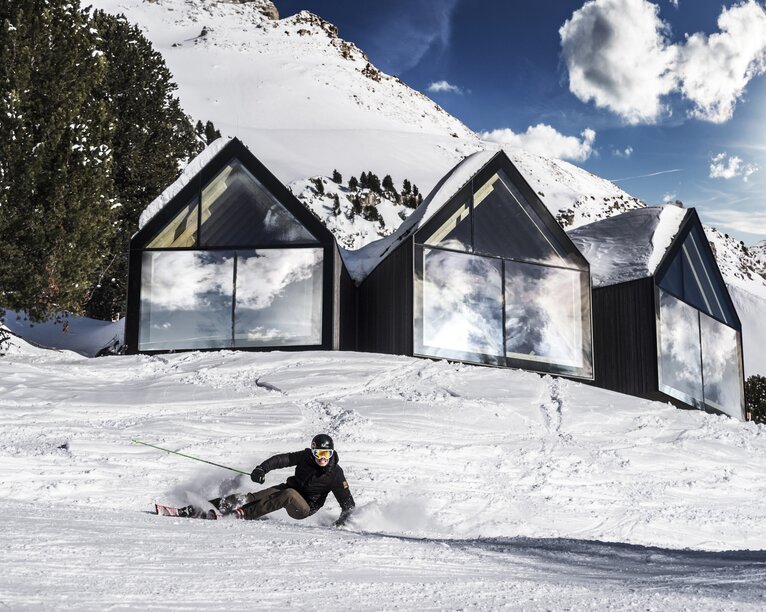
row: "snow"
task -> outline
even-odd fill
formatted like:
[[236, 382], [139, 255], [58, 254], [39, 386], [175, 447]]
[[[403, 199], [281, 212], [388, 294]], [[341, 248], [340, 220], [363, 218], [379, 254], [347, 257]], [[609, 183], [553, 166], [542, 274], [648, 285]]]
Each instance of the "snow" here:
[[764, 304], [763, 299], [749, 291], [738, 286], [729, 285], [728, 290], [733, 302], [742, 325], [742, 341], [743, 345], [745, 378], [754, 375], [766, 375], [766, 337], [766, 325], [764, 325]]
[[[37, 349], [16, 338], [0, 364], [0, 495], [4, 502], [3, 554], [0, 558], [0, 602], [9, 609], [305, 608], [404, 609], [763, 609], [766, 535], [763, 531], [766, 457], [766, 427], [624, 396], [577, 383], [524, 372], [401, 357], [339, 352], [264, 353], [216, 352], [87, 359], [71, 353]], [[291, 521], [282, 510], [260, 521], [196, 521], [150, 515], [153, 502], [183, 503], [256, 487], [247, 477], [131, 443], [134, 438], [247, 471], [271, 454], [303, 448], [318, 431], [332, 434], [359, 509], [347, 530], [329, 527], [340, 511], [332, 497], [323, 511], [302, 522]], [[266, 486], [284, 481], [290, 470], [269, 473]]]
[[661, 207], [647, 207], [634, 210], [571, 230], [567, 234], [590, 263], [593, 288], [602, 287], [647, 277], [653, 275], [676, 235], [682, 222], [688, 211], [672, 205], [668, 205]]

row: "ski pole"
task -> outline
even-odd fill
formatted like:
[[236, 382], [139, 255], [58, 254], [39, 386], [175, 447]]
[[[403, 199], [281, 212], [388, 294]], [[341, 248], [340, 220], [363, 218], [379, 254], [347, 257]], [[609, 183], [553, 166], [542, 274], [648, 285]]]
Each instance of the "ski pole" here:
[[132, 442], [154, 448], [169, 453], [173, 454], [193, 460], [205, 463], [249, 476], [251, 472], [246, 472], [196, 457], [188, 455], [164, 448], [135, 439], [131, 439]]

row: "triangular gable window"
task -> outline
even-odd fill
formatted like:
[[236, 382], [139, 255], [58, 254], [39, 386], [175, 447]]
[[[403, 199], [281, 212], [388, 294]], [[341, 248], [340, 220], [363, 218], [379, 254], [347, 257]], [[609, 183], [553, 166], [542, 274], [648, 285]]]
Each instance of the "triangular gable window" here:
[[472, 182], [473, 192], [470, 187], [464, 189], [436, 214], [424, 232], [415, 241], [427, 245], [515, 260], [586, 269], [574, 247], [565, 243], [545, 222], [538, 211], [521, 193], [504, 170], [500, 169], [492, 174], [486, 182]]
[[189, 203], [147, 244], [147, 248], [176, 248], [193, 247], [197, 245], [198, 227], [198, 212], [199, 198], [195, 195]]
[[667, 267], [658, 283], [660, 287], [682, 299], [686, 303], [711, 316], [732, 326], [736, 326], [736, 318], [730, 307], [726, 292], [716, 271], [716, 264], [705, 246], [705, 237], [700, 227], [694, 226], [686, 237]]
[[201, 198], [195, 195], [183, 209], [152, 238], [146, 248], [240, 247], [288, 245], [292, 243], [315, 244], [319, 241], [271, 192], [236, 159], [232, 159], [202, 190]]
[[201, 202], [201, 221], [200, 244], [205, 247], [217, 247], [272, 244], [285, 244], [293, 242], [318, 242], [314, 236], [235, 158], [226, 165], [222, 171], [203, 188]]
[[556, 265], [571, 264], [572, 248], [565, 247], [550, 229], [546, 227], [539, 214], [521, 194], [505, 171], [500, 170], [495, 173], [482, 185], [474, 185], [473, 213], [474, 233], [474, 251], [516, 260], [523, 260]]

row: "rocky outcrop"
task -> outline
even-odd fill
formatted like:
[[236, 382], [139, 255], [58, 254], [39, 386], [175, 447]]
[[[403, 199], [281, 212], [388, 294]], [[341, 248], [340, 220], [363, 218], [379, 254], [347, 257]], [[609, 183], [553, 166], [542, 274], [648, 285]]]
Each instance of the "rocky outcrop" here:
[[279, 20], [280, 16], [277, 8], [271, 0], [222, 0], [225, 2], [231, 4], [253, 4], [261, 14], [272, 20]]

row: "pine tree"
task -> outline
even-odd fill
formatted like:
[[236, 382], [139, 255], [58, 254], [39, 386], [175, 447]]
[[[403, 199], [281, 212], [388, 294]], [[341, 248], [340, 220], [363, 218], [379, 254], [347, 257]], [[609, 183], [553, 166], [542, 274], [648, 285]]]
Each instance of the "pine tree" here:
[[195, 133], [202, 144], [206, 146], [221, 137], [221, 134], [219, 130], [215, 128], [213, 122], [208, 121], [203, 125], [202, 121], [198, 119], [194, 129]]
[[351, 218], [362, 213], [363, 208], [361, 198], [359, 194], [355, 194], [351, 200], [352, 204], [351, 213]]
[[396, 195], [397, 194], [391, 175], [387, 174], [384, 178], [382, 182], [382, 186], [383, 190], [391, 194]]
[[318, 178], [314, 178], [310, 179], [312, 184], [313, 184], [316, 191], [319, 195], [324, 195], [325, 191], [324, 188], [324, 184], [321, 178], [317, 177]]
[[335, 170], [333, 170], [332, 178], [333, 182], [340, 185], [343, 181], [342, 176], [336, 168]]
[[367, 173], [363, 171], [360, 176], [359, 182], [360, 188], [364, 189], [368, 188], [368, 178]]
[[355, 176], [351, 176], [349, 180], [348, 187], [350, 191], [357, 191], [359, 188], [359, 183]]
[[406, 195], [411, 193], [411, 184], [409, 180], [408, 179], [404, 179], [402, 193]]
[[1, 305], [16, 310], [27, 310], [33, 319], [44, 319], [57, 310], [78, 311], [87, 298], [96, 271], [108, 257], [108, 246], [115, 231], [112, 171], [113, 153], [109, 145], [114, 127], [104, 100], [91, 95], [105, 77], [106, 59], [95, 51], [95, 35], [90, 27], [87, 11], [81, 9], [77, 0], [0, 0], [0, 278], [4, 279], [0, 295]]
[[367, 176], [367, 188], [375, 194], [382, 195], [381, 185], [379, 177], [370, 171]]
[[339, 197], [337, 193], [333, 193], [333, 205], [332, 212], [334, 216], [338, 216], [340, 213], [340, 204]]
[[745, 385], [745, 400], [747, 412], [750, 412], [751, 418], [755, 423], [766, 423], [766, 377], [758, 375], [754, 375], [747, 378]]
[[119, 205], [115, 239], [111, 244], [105, 266], [100, 271], [100, 278], [87, 305], [87, 312], [91, 317], [107, 319], [124, 312], [127, 288], [128, 247], [131, 235], [137, 230], [139, 217], [144, 208], [178, 176], [179, 164], [221, 135], [211, 122], [196, 124], [202, 129], [200, 142], [190, 121], [183, 112], [175, 95], [176, 86], [161, 56], [136, 26], [119, 17], [96, 11], [93, 16], [92, 26], [98, 33], [98, 49], [106, 60], [106, 75], [101, 85], [94, 93], [108, 105], [115, 127], [111, 143], [114, 159], [114, 181]]

